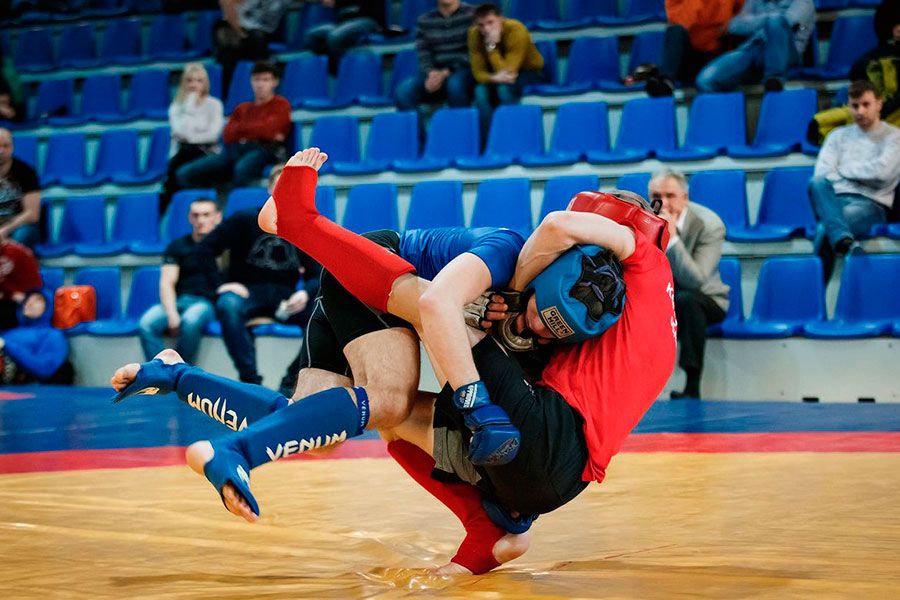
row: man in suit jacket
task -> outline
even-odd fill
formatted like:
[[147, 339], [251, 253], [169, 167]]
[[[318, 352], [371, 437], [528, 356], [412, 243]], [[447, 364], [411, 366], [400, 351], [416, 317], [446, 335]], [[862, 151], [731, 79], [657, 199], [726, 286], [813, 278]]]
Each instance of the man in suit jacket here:
[[724, 320], [729, 304], [729, 287], [720, 280], [719, 265], [725, 233], [724, 223], [713, 211], [689, 200], [687, 182], [683, 174], [668, 170], [653, 175], [649, 185], [649, 194], [652, 200], [661, 200], [663, 207], [660, 215], [669, 221], [670, 239], [666, 252], [672, 269], [675, 286], [674, 302], [678, 326], [677, 338], [681, 349], [679, 364], [685, 371], [687, 377], [684, 391], [672, 391], [672, 398], [700, 398], [700, 386], [707, 327]]

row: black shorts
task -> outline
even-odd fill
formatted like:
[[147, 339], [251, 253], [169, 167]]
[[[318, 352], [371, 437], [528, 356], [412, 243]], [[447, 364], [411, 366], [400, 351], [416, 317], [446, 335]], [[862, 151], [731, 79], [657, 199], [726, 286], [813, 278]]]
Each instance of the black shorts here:
[[[560, 394], [545, 386], [531, 385], [516, 358], [507, 355], [493, 338], [488, 336], [473, 348], [473, 355], [479, 374], [486, 385], [492, 401], [506, 410], [521, 434], [521, 446], [516, 458], [506, 465], [474, 468], [480, 477], [475, 484], [488, 496], [498, 501], [508, 509], [531, 514], [547, 513], [570, 501], [588, 485], [581, 478], [588, 456], [583, 418]], [[448, 384], [438, 395], [434, 420], [437, 447], [439, 430], [446, 429], [450, 433], [458, 432], [462, 442], [459, 451], [467, 453], [471, 435], [460, 413], [453, 405], [453, 393]], [[439, 477], [444, 473], [437, 471], [435, 475]]]
[[[317, 368], [344, 375], [350, 375], [350, 368], [342, 350], [348, 343], [366, 334], [395, 327], [413, 328], [410, 324], [399, 318], [367, 306], [351, 294], [327, 271], [323, 271], [319, 293], [315, 300], [313, 311], [304, 333], [304, 354], [301, 359], [300, 368]], [[365, 237], [394, 252], [399, 253], [399, 233], [389, 230], [380, 230], [364, 234]]]

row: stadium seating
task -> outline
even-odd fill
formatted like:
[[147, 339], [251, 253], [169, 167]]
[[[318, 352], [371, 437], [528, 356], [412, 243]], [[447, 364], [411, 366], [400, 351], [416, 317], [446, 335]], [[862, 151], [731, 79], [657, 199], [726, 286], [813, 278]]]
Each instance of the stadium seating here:
[[138, 136], [136, 131], [125, 129], [103, 131], [101, 135], [95, 173], [90, 177], [91, 183], [99, 183], [109, 181], [122, 185], [150, 183], [156, 179], [153, 173], [146, 173], [140, 168], [138, 152]]
[[232, 113], [239, 103], [252, 101], [254, 96], [250, 80], [252, 68], [254, 63], [250, 61], [239, 61], [236, 66], [232, 75], [224, 104], [224, 109], [226, 114]]
[[86, 120], [104, 123], [114, 123], [128, 120], [121, 107], [121, 77], [117, 75], [101, 75], [88, 76], [83, 85], [81, 95], [82, 103], [80, 113], [81, 117]]
[[587, 154], [588, 161], [594, 164], [606, 164], [628, 162], [637, 162], [654, 155], [661, 150], [671, 150], [675, 148], [677, 138], [675, 124], [674, 100], [670, 97], [663, 98], [641, 98], [625, 103], [614, 150], [606, 152], [593, 151]]
[[478, 112], [473, 108], [444, 108], [436, 111], [432, 116], [422, 156], [418, 159], [394, 161], [394, 169], [399, 172], [415, 172], [439, 170], [450, 166], [460, 159], [477, 159], [479, 151], [479, 139]]
[[99, 65], [96, 46], [95, 29], [92, 23], [71, 24], [63, 28], [59, 40], [59, 55], [58, 66], [62, 68], [77, 68], [81, 69], [94, 67]]
[[525, 236], [529, 235], [533, 228], [532, 224], [530, 183], [528, 179], [522, 178], [484, 180], [479, 184], [471, 218], [470, 227], [505, 227], [515, 230]]
[[608, 112], [607, 105], [602, 102], [573, 102], [561, 105], [557, 112], [549, 150], [546, 154], [528, 155], [521, 156], [521, 164], [525, 166], [545, 166], [571, 164], [584, 160], [589, 152], [609, 152]]
[[833, 319], [806, 324], [803, 330], [806, 337], [825, 339], [842, 339], [870, 337], [890, 334], [893, 321], [900, 319], [900, 304], [894, 291], [900, 288], [900, 254], [880, 255], [854, 255], [845, 261]]
[[537, 85], [533, 87], [534, 92], [541, 95], [567, 95], [588, 92], [602, 81], [619, 83], [622, 79], [619, 71], [618, 44], [618, 39], [612, 35], [608, 37], [580, 37], [573, 42], [569, 50], [566, 73], [563, 83], [559, 85], [553, 83]]
[[550, 212], [561, 210], [565, 210], [572, 197], [579, 192], [598, 189], [599, 183], [598, 177], [594, 175], [575, 175], [571, 176], [562, 176], [551, 178], [545, 183], [538, 223]]
[[121, 318], [111, 317], [99, 319], [85, 324], [85, 332], [92, 335], [103, 336], [116, 336], [133, 335], [137, 333], [140, 318], [150, 307], [159, 302], [159, 285], [160, 269], [157, 265], [136, 269], [132, 276], [131, 286], [125, 311]]
[[83, 186], [91, 183], [86, 171], [85, 163], [86, 159], [85, 152], [86, 137], [81, 133], [60, 133], [50, 136], [47, 145], [47, 152], [41, 178], [43, 186], [58, 184], [70, 186]]
[[99, 57], [101, 63], [134, 64], [141, 62], [143, 58], [141, 21], [136, 18], [124, 18], [107, 21], [102, 40]]
[[52, 293], [58, 288], [65, 284], [65, 270], [61, 267], [41, 267], [40, 270], [41, 280], [42, 278], [43, 289], [47, 290]]
[[438, 227], [464, 227], [463, 201], [463, 187], [460, 181], [423, 181], [415, 184], [412, 189], [411, 198], [404, 229], [420, 229]]
[[20, 34], [14, 58], [16, 70], [23, 72], [36, 72], [52, 70], [55, 66], [53, 37], [50, 29], [44, 28], [24, 29]]
[[21, 134], [17, 133], [14, 136], [14, 144], [13, 153], [14, 157], [19, 159], [29, 164], [37, 171], [38, 163], [38, 137], [34, 135]]
[[259, 210], [267, 200], [269, 196], [267, 189], [262, 187], [243, 187], [233, 189], [229, 192], [223, 213], [223, 217], [227, 218], [237, 212], [243, 210], [252, 209]]
[[802, 143], [805, 139], [807, 125], [815, 112], [817, 103], [815, 89], [800, 89], [766, 93], [763, 98], [753, 144], [747, 145], [742, 142], [728, 146], [727, 153], [734, 158], [759, 158], [781, 156], [800, 149]]
[[42, 258], [59, 257], [74, 251], [76, 244], [102, 244], [105, 240], [105, 207], [106, 199], [98, 196], [86, 196], [84, 197], [72, 197], [67, 200], [64, 207], [58, 234], [53, 240], [47, 243], [38, 245], [35, 249], [36, 253]]
[[684, 146], [676, 149], [659, 149], [656, 153], [658, 159], [666, 161], [689, 160], [701, 160], [711, 158], [725, 151], [728, 146], [746, 144], [744, 95], [740, 92], [718, 94], [701, 94], [695, 97], [691, 104]]
[[335, 188], [331, 186], [318, 185], [316, 191], [316, 197], [315, 201], [317, 209], [320, 214], [333, 221], [337, 222], [336, 213]]
[[354, 186], [349, 193], [342, 223], [345, 228], [356, 233], [361, 233], [381, 229], [399, 230], [399, 223], [397, 201], [397, 189], [394, 184], [382, 183], [375, 184], [365, 184]]
[[854, 15], [850, 16], [842, 16], [835, 20], [831, 36], [828, 55], [825, 65], [821, 67], [812, 67], [800, 69], [795, 72], [794, 76], [831, 80], [846, 78], [853, 63], [859, 56], [875, 47], [877, 42], [874, 31], [872, 17], [868, 15]]
[[[116, 320], [121, 318], [121, 300], [120, 296], [121, 282], [121, 275], [118, 267], [88, 267], [77, 270], [74, 277], [74, 285], [89, 285], [95, 288], [96, 296], [96, 313], [97, 321], [108, 320]], [[64, 331], [69, 335], [73, 335], [87, 333], [88, 322], [84, 322]]]
[[461, 169], [483, 169], [502, 168], [520, 160], [524, 156], [542, 155], [544, 151], [543, 128], [541, 107], [536, 105], [501, 105], [494, 112], [484, 154], [477, 157], [461, 157], [456, 160], [456, 166]]
[[169, 71], [154, 69], [142, 69], [133, 75], [130, 85], [126, 113], [129, 119], [143, 118], [152, 119], [167, 119], [170, 101], [169, 90]]
[[[649, 31], [637, 34], [632, 42], [629, 61], [627, 68], [627, 73], [633, 73], [640, 64], [660, 64], [663, 50], [663, 31]], [[610, 80], [602, 80], [598, 82], [598, 88], [603, 91], [613, 92], [636, 91], [644, 89], [645, 85], [641, 83], [625, 84], [620, 76]], [[618, 76], [618, 67], [616, 71]]]
[[559, 20], [549, 20], [543, 19], [538, 21], [535, 26], [538, 30], [562, 30], [591, 26], [597, 17], [616, 17], [616, 3], [609, 0], [569, 0], [562, 3], [562, 11]]
[[812, 167], [783, 167], [773, 169], [766, 174], [764, 184], [757, 223], [749, 228], [737, 233], [741, 241], [778, 241], [797, 236], [811, 238], [815, 230], [815, 222], [808, 196], [807, 187], [813, 171]]
[[509, 0], [507, 14], [512, 18], [520, 20], [529, 28], [535, 27], [538, 22], [555, 21], [559, 21], [558, 3], [544, 0]]
[[306, 54], [287, 61], [281, 82], [280, 93], [288, 99], [294, 108], [302, 107], [307, 100], [323, 104], [327, 103], [329, 98], [327, 66], [327, 57]]
[[598, 16], [596, 22], [601, 25], [634, 25], [656, 21], [665, 21], [665, 17], [664, 4], [662, 0], [630, 0], [627, 4], [626, 10], [619, 16]]
[[743, 322], [722, 322], [722, 332], [725, 337], [745, 339], [777, 339], [801, 334], [805, 325], [825, 320], [825, 312], [822, 267], [818, 257], [777, 257], [765, 259], [761, 268], [750, 316]]
[[360, 159], [358, 121], [356, 117], [340, 115], [338, 116], [323, 116], [316, 119], [311, 135], [309, 146], [324, 148], [328, 150], [329, 159], [320, 170], [321, 173], [330, 173], [336, 163], [358, 163]]
[[153, 179], [160, 179], [166, 174], [168, 166], [169, 153], [171, 142], [171, 133], [168, 126], [155, 128], [152, 132], [149, 147], [147, 154], [147, 161], [142, 176]]
[[74, 83], [71, 79], [45, 80], [39, 84], [32, 119], [45, 121], [52, 125], [69, 125], [76, 124], [82, 121], [81, 117], [75, 114], [74, 105]]
[[748, 210], [746, 194], [746, 177], [743, 170], [718, 170], [696, 173], [690, 180], [690, 196], [692, 200], [709, 208], [719, 215], [726, 227], [726, 239], [737, 242], [744, 241], [752, 241], [747, 239], [749, 228]]
[[729, 307], [724, 320], [707, 328], [707, 334], [714, 337], [723, 336], [723, 324], [730, 326], [734, 324], [739, 324], [744, 320], [741, 278], [741, 265], [738, 259], [730, 257], [720, 259], [719, 271], [722, 281], [729, 286]]
[[648, 188], [651, 177], [651, 173], [631, 173], [620, 176], [617, 181], [616, 188], [623, 190], [631, 191], [640, 195], [646, 198], [648, 195]]
[[196, 58], [199, 54], [190, 46], [184, 14], [164, 14], [155, 16], [150, 27], [148, 42], [148, 55], [151, 60], [159, 60], [182, 61]]
[[416, 112], [409, 111], [405, 112], [381, 113], [373, 118], [367, 139], [365, 158], [357, 162], [335, 162], [332, 166], [335, 173], [341, 175], [351, 175], [372, 174], [391, 169], [396, 161], [413, 161], [417, 159], [419, 142], [418, 137], [418, 117]]

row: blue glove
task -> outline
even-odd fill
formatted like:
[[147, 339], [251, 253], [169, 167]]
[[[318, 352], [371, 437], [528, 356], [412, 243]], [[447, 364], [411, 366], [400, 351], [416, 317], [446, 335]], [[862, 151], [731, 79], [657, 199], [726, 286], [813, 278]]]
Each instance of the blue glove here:
[[461, 387], [454, 391], [453, 399], [455, 407], [461, 411], [466, 425], [472, 433], [469, 452], [469, 458], [474, 465], [483, 466], [495, 466], [507, 464], [515, 458], [520, 446], [520, 434], [504, 409], [492, 403], [484, 382], [479, 380]]
[[112, 398], [112, 403], [117, 403], [131, 396], [138, 395], [162, 395], [175, 391], [179, 379], [191, 366], [185, 363], [166, 364], [157, 358], [142, 364], [133, 382]]

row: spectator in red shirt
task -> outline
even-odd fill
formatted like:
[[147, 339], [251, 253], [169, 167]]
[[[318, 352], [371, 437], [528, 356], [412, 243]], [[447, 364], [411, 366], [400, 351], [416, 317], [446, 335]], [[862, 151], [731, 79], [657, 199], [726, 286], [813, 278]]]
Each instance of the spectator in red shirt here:
[[[20, 307], [27, 307], [30, 318], [35, 318], [46, 310], [46, 302], [41, 310], [37, 312], [38, 304], [44, 299], [39, 292], [42, 285], [38, 262], [34, 255], [27, 247], [9, 240], [0, 242], [0, 288], [0, 330], [10, 329], [18, 325], [18, 318], [17, 313]], [[40, 296], [34, 300], [28, 301], [31, 295]]]
[[181, 188], [195, 188], [229, 184], [237, 187], [253, 185], [262, 175], [263, 168], [268, 164], [283, 162], [285, 155], [285, 142], [291, 130], [291, 107], [287, 99], [274, 93], [279, 81], [275, 67], [269, 62], [256, 62], [251, 73], [251, 82], [255, 100], [239, 104], [229, 118], [223, 132], [224, 148], [221, 153], [202, 157], [179, 168], [176, 175]]

